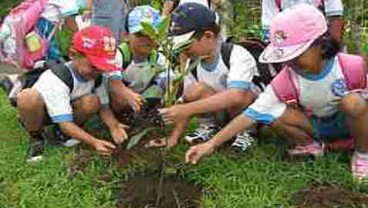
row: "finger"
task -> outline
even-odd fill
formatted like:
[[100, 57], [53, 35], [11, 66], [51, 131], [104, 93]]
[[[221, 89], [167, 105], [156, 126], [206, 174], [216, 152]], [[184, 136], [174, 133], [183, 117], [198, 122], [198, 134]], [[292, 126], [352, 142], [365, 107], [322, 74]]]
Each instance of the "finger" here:
[[104, 146], [104, 147], [109, 149], [110, 150], [116, 149], [116, 146], [109, 142], [105, 141]]
[[168, 108], [161, 108], [163, 109], [158, 109], [159, 113], [160, 114], [164, 116], [164, 115], [168, 113]]
[[130, 126], [120, 123], [119, 122], [119, 127], [125, 129], [129, 129], [130, 127]]
[[186, 152], [185, 157], [185, 162], [187, 163], [191, 163], [191, 158], [194, 153], [195, 155], [195, 151], [194, 147], [192, 147]]

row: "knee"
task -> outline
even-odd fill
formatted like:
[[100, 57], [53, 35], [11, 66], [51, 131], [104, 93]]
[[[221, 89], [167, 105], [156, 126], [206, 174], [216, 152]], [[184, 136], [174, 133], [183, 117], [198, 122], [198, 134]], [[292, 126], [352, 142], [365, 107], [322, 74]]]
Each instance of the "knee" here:
[[185, 90], [183, 98], [184, 100], [184, 102], [191, 102], [205, 98], [213, 95], [215, 92], [212, 88], [204, 83], [200, 82], [198, 82], [194, 84], [186, 90]]
[[43, 105], [44, 105], [41, 97], [39, 93], [34, 89], [24, 89], [18, 94], [17, 99], [17, 106], [19, 110], [33, 110]]
[[362, 114], [366, 108], [366, 104], [365, 100], [358, 94], [356, 93], [352, 93], [348, 95], [341, 99], [339, 106], [339, 110], [345, 114], [345, 115], [352, 116], [356, 116]]
[[97, 96], [93, 95], [88, 95], [79, 99], [75, 105], [75, 108], [78, 108], [79, 111], [89, 114], [97, 113], [100, 108], [100, 100]]

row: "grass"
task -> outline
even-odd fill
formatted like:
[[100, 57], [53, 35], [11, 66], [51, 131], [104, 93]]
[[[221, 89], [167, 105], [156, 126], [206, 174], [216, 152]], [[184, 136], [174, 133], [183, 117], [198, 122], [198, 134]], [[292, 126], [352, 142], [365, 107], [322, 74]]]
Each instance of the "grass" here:
[[[83, 172], [73, 179], [69, 177], [68, 168], [78, 149], [68, 149], [49, 146], [46, 153], [46, 159], [38, 163], [30, 164], [25, 161], [27, 147], [26, 134], [18, 124], [15, 111], [7, 102], [5, 96], [1, 91], [0, 99], [0, 208], [23, 207], [112, 207], [116, 206], [119, 182], [133, 172], [144, 169], [149, 159], [143, 157], [134, 161], [127, 168], [119, 168], [109, 160], [87, 150], [92, 156], [87, 163]], [[247, 154], [231, 154], [226, 151], [220, 151], [207, 158], [196, 166], [185, 166], [185, 176], [188, 180], [205, 188], [205, 195], [202, 207], [214, 208], [259, 207], [293, 207], [290, 199], [293, 193], [297, 192], [310, 182], [327, 182], [341, 184], [356, 192], [366, 192], [365, 187], [352, 183], [349, 165], [349, 155], [341, 153], [330, 153], [326, 156], [313, 162], [293, 163], [281, 161], [280, 154], [274, 139], [267, 137], [259, 146]], [[181, 145], [172, 152], [178, 160], [183, 160], [186, 145]], [[100, 180], [101, 175], [109, 175], [109, 181]]]

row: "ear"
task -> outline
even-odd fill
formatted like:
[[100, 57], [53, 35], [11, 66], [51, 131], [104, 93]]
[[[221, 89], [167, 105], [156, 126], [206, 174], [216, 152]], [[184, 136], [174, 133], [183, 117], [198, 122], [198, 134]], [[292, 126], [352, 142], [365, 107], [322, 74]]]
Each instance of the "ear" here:
[[70, 47], [69, 50], [68, 56], [72, 61], [75, 57], [75, 56], [78, 52], [72, 47]]

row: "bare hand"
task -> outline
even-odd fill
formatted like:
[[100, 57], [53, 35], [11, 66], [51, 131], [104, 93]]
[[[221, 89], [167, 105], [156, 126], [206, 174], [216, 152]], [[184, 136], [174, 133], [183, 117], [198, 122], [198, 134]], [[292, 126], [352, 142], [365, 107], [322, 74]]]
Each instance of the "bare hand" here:
[[93, 144], [93, 148], [94, 146], [95, 150], [99, 152], [99, 154], [104, 155], [110, 155], [116, 147], [111, 143], [107, 141], [103, 140], [101, 140], [97, 139]]
[[139, 112], [141, 109], [143, 105], [143, 100], [141, 95], [129, 89], [123, 98], [127, 100], [128, 104], [133, 110], [135, 112]]
[[183, 110], [183, 105], [177, 104], [179, 105], [174, 105], [168, 108], [164, 108], [159, 110], [159, 111], [163, 118], [166, 124], [167, 123], [173, 123], [171, 122], [177, 123], [183, 120], [188, 118], [189, 116], [186, 110], [184, 108]]
[[203, 156], [211, 154], [214, 150], [213, 146], [210, 143], [206, 142], [204, 143], [193, 146], [186, 152], [185, 157], [185, 161], [186, 163], [197, 164], [198, 162]]
[[114, 141], [116, 144], [120, 144], [124, 142], [128, 137], [128, 136], [125, 130], [125, 129], [129, 127], [120, 123], [110, 129], [110, 132]]

